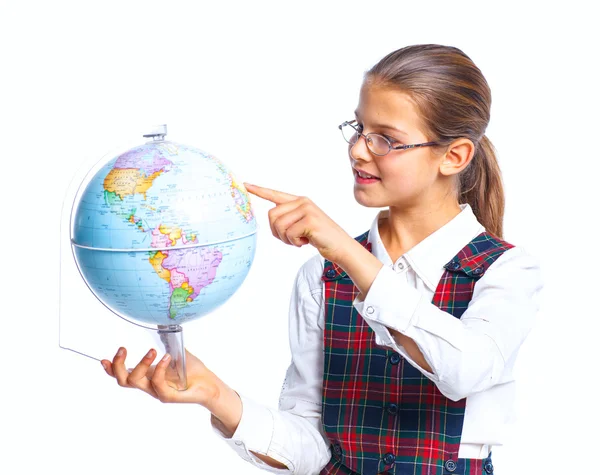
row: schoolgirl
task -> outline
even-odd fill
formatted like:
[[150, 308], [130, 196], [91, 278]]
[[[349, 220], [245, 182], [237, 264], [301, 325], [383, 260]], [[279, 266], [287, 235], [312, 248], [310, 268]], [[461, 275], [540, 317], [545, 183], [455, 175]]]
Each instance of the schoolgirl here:
[[493, 473], [492, 448], [504, 442], [506, 426], [512, 415], [515, 381], [513, 370], [520, 347], [532, 327], [538, 308], [538, 295], [543, 285], [538, 260], [523, 248], [503, 240], [504, 197], [500, 172], [493, 147], [485, 133], [490, 118], [491, 92], [483, 74], [459, 48], [425, 43], [404, 47], [385, 56], [365, 74], [354, 118], [339, 125], [348, 146], [348, 168], [355, 176], [354, 195], [360, 205], [382, 209], [364, 233], [352, 238], [308, 198], [247, 184], [248, 192], [275, 203], [268, 216], [274, 237], [293, 246], [313, 245], [319, 253], [302, 265], [296, 278], [289, 309], [292, 362], [287, 372], [277, 411], [235, 392], [188, 352], [188, 390], [178, 392], [164, 381], [169, 355], [157, 364], [151, 378], [147, 377], [157, 353], [153, 350], [130, 372], [125, 369], [125, 348], [111, 362], [103, 360], [104, 369], [123, 386], [142, 389], [162, 401], [199, 403], [209, 410], [215, 431], [245, 460], [272, 473], [313, 474], [480, 475]]

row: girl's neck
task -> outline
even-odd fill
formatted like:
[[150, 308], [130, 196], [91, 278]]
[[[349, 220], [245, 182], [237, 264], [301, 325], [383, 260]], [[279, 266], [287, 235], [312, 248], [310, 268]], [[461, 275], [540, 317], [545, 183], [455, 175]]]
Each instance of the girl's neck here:
[[384, 245], [393, 262], [417, 244], [450, 221], [460, 213], [461, 209], [457, 201], [442, 203], [434, 208], [429, 207], [426, 212], [423, 208], [408, 208], [400, 209], [396, 207], [390, 207], [379, 220], [379, 234]]

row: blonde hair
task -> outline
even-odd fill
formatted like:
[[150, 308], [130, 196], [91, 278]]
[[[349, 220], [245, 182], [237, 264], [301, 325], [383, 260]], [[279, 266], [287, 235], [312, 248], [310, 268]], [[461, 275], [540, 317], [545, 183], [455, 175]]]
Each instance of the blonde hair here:
[[502, 239], [505, 200], [501, 174], [493, 145], [485, 135], [490, 116], [491, 92], [488, 84], [481, 72], [467, 55], [455, 47], [433, 44], [421, 44], [404, 47], [387, 55], [365, 73], [365, 80], [383, 86], [396, 88], [409, 95], [414, 102], [421, 119], [427, 140], [439, 142], [436, 148], [442, 149], [461, 136], [469, 139], [475, 144], [475, 153], [470, 163], [459, 176], [460, 188], [457, 199], [461, 203], [468, 203], [479, 221], [490, 233]]

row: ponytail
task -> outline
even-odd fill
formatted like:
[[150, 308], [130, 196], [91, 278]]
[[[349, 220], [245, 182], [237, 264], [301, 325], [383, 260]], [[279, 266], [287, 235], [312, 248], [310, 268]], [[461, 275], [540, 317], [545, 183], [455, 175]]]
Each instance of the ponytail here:
[[487, 229], [485, 230], [499, 238], [503, 238], [503, 220], [505, 200], [501, 172], [497, 161], [495, 148], [485, 134], [476, 145], [475, 154], [469, 165], [460, 176], [460, 190], [459, 203], [469, 203], [478, 221]]

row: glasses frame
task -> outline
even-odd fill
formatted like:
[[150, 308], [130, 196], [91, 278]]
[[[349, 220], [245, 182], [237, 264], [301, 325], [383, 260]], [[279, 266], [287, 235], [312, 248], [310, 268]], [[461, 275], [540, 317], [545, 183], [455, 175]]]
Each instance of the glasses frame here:
[[[434, 141], [417, 144], [393, 146], [389, 139], [384, 136], [380, 134], [374, 133], [362, 134], [353, 123], [357, 122], [355, 119], [350, 121], [345, 121], [337, 127], [340, 129], [340, 130], [345, 141], [351, 145], [352, 147], [358, 143], [360, 136], [364, 137], [368, 149], [375, 155], [379, 156], [383, 156], [387, 155], [390, 151], [395, 150], [402, 150], [414, 148], [418, 147], [422, 147], [434, 145], [439, 145], [439, 143]], [[373, 151], [369, 144], [369, 136], [377, 136], [383, 139], [388, 145], [388, 150], [385, 154], [380, 154]], [[358, 136], [354, 144], [347, 140], [346, 139], [343, 133], [343, 126], [349, 126], [353, 128]]]

